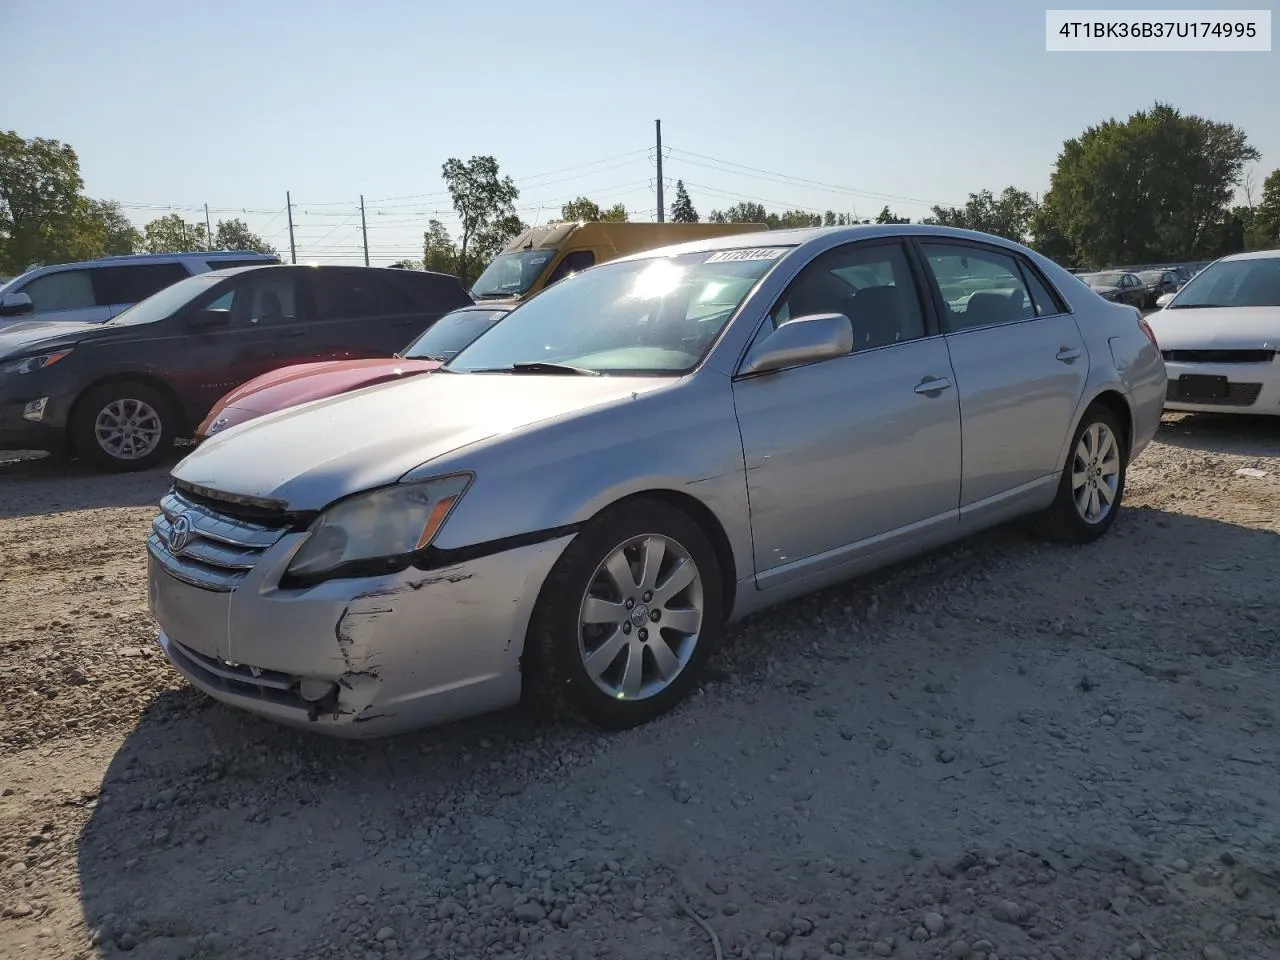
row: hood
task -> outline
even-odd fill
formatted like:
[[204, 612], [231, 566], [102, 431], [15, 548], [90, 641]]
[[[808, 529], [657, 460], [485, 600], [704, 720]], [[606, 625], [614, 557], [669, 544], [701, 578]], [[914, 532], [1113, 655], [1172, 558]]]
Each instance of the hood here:
[[73, 345], [90, 333], [101, 334], [105, 327], [99, 323], [81, 323], [66, 321], [20, 321], [12, 324], [0, 324], [0, 359], [28, 355], [46, 346], [52, 349]]
[[313, 400], [322, 399], [382, 381], [432, 371], [443, 365], [437, 361], [383, 358], [320, 362], [294, 365], [275, 370], [246, 382], [222, 398], [215, 410], [234, 405], [258, 413], [268, 413]]
[[1177, 349], [1241, 349], [1280, 348], [1280, 307], [1247, 307], [1162, 309], [1146, 318], [1162, 350]]
[[173, 470], [174, 478], [226, 493], [282, 501], [292, 510], [318, 510], [342, 496], [396, 481], [411, 469], [469, 445], [549, 419], [568, 416], [610, 403], [629, 400], [677, 382], [666, 378], [582, 377], [554, 375], [454, 374], [444, 373], [377, 385], [353, 394], [335, 397], [265, 415], [205, 441]]

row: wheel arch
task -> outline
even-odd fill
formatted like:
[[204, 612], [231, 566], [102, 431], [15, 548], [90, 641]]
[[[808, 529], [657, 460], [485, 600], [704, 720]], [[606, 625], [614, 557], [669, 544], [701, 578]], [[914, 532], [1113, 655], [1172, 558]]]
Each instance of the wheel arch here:
[[1124, 434], [1124, 446], [1127, 460], [1131, 455], [1134, 436], [1134, 414], [1126, 394], [1119, 388], [1113, 385], [1106, 385], [1094, 392], [1079, 404], [1078, 411], [1064, 440], [1059, 462], [1059, 470], [1063, 469], [1070, 454], [1071, 441], [1088, 411], [1095, 407], [1100, 406], [1106, 409], [1116, 417]]
[[74, 425], [85, 397], [95, 390], [108, 385], [118, 383], [135, 383], [144, 385], [159, 392], [169, 403], [176, 418], [180, 434], [189, 430], [188, 416], [184, 405], [175, 390], [162, 379], [152, 374], [139, 372], [120, 371], [102, 376], [91, 382], [78, 392], [67, 414], [66, 432], [69, 448], [78, 455], [83, 453], [75, 449], [75, 430]]

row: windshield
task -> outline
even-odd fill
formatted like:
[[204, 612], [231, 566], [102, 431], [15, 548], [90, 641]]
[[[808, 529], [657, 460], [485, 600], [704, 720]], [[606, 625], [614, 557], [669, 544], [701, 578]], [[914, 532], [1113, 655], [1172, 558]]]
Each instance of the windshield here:
[[1088, 275], [1084, 278], [1088, 284], [1093, 287], [1104, 286], [1119, 286], [1123, 275], [1118, 273], [1107, 273], [1103, 274], [1098, 274]]
[[1225, 307], [1280, 307], [1280, 256], [1239, 260], [1222, 261], [1212, 264], [1187, 282], [1168, 308]]
[[215, 284], [226, 278], [216, 274], [205, 274], [181, 280], [128, 308], [106, 323], [113, 325], [130, 325], [151, 323], [167, 318]]
[[449, 360], [510, 311], [498, 309], [490, 310], [464, 309], [445, 315], [413, 342], [401, 355], [407, 359], [434, 359]]
[[472, 287], [472, 295], [477, 299], [486, 299], [514, 297], [524, 293], [532, 286], [556, 253], [556, 249], [532, 249], [500, 255], [485, 269]]
[[605, 264], [559, 282], [531, 299], [461, 352], [446, 368], [453, 371], [510, 371], [526, 364], [556, 364], [581, 372], [617, 375], [680, 375], [696, 368], [750, 289], [787, 253], [783, 247], [749, 250], [712, 251]]

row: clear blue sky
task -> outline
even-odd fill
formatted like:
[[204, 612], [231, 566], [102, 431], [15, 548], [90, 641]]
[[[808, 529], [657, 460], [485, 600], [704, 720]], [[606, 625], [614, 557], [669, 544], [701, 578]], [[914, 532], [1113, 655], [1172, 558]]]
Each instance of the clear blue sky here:
[[[962, 203], [970, 191], [1014, 185], [1041, 193], [1063, 140], [1108, 117], [1123, 117], [1160, 99], [1189, 112], [1241, 125], [1262, 154], [1256, 180], [1280, 165], [1280, 54], [1046, 54], [1045, 5], [1021, 0], [650, 0], [425, 2], [265, 0], [192, 3], [149, 0], [3, 0], [5, 82], [0, 85], [0, 127], [73, 144], [90, 196], [121, 200], [139, 225], [172, 204], [192, 220], [205, 202], [220, 216], [240, 215], [287, 253], [284, 192], [292, 190], [300, 260], [355, 260], [359, 241], [358, 195], [366, 195], [374, 262], [421, 254], [421, 231], [430, 216], [455, 224], [439, 173], [447, 157], [493, 154], [521, 188], [520, 211], [525, 220], [548, 219], [565, 199], [583, 193], [604, 204], [623, 202], [642, 219], [654, 215], [653, 120], [662, 118], [668, 182], [683, 178], [700, 213], [752, 198], [772, 209], [796, 207], [874, 215], [885, 202], [902, 215], [924, 216], [928, 202]], [[1185, 8], [1265, 6], [1205, 0]], [[768, 177], [731, 168], [726, 162], [781, 174]]]

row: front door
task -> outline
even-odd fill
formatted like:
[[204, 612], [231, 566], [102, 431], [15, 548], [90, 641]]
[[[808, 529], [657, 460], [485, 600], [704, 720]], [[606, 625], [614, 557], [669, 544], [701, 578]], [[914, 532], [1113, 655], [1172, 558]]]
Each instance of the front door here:
[[964, 471], [961, 508], [970, 507], [1055, 474], [1085, 386], [1089, 363], [1086, 347], [1073, 317], [1028, 260], [1005, 249], [964, 242], [931, 240], [919, 244], [937, 288], [963, 416]]
[[841, 313], [851, 317], [855, 338], [854, 352], [848, 356], [734, 380], [734, 397], [744, 452], [758, 587], [764, 589], [841, 564], [859, 552], [858, 546], [915, 525], [955, 523], [961, 476], [961, 429], [959, 407], [945, 341], [927, 325], [919, 288], [902, 244], [896, 240], [855, 242], [821, 254], [796, 277], [773, 310], [759, 336], [794, 318], [819, 313]]

